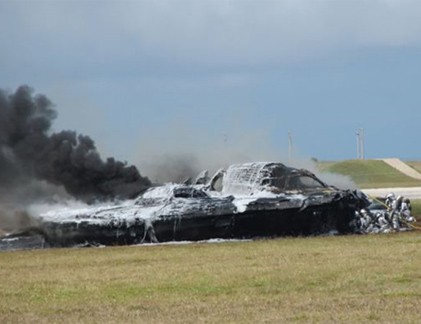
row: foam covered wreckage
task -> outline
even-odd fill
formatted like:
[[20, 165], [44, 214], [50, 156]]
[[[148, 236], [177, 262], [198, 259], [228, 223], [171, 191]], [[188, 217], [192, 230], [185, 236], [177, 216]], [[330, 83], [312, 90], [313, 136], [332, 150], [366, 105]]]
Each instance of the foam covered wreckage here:
[[170, 184], [150, 188], [134, 200], [127, 200], [119, 204], [98, 206], [79, 209], [55, 210], [40, 215], [40, 228], [49, 246], [70, 246], [78, 244], [95, 244], [112, 245], [175, 241], [197, 241], [215, 238], [230, 239], [246, 239], [260, 237], [268, 237], [308, 235], [355, 232], [355, 211], [365, 208], [369, 203], [361, 191], [341, 190], [326, 184], [309, 171], [288, 167], [280, 163], [257, 162], [233, 165], [224, 170], [219, 170], [211, 179], [205, 171], [191, 184]]

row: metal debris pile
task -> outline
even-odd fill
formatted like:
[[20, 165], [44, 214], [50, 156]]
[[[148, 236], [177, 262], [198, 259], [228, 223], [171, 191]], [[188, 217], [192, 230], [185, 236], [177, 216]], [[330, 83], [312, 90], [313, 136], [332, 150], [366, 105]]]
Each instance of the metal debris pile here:
[[[194, 181], [189, 180], [183, 184], [168, 184], [150, 188], [136, 199], [109, 204], [74, 206], [63, 208], [51, 208], [48, 212], [40, 213], [30, 239], [36, 238], [35, 243], [40, 242], [40, 247], [73, 246], [120, 245], [176, 241], [199, 241], [213, 239], [246, 239], [266, 237], [322, 235], [357, 233], [365, 234], [409, 230], [415, 220], [411, 213], [411, 205], [408, 199], [390, 194], [386, 197], [372, 201], [359, 190], [343, 190], [327, 185], [307, 170], [291, 168], [280, 163], [268, 162], [255, 162], [233, 165], [225, 170], [220, 170], [212, 177], [208, 177], [207, 171], [202, 172]], [[16, 245], [17, 239], [8, 237], [7, 246]]]
[[192, 184], [169, 184], [158, 187], [151, 188], [134, 201], [126, 201], [117, 205], [100, 207], [95, 206], [82, 209], [54, 210], [40, 215], [40, 229], [51, 246], [66, 246], [88, 242], [108, 245], [176, 241], [196, 241], [216, 238], [233, 239], [247, 239], [259, 237], [276, 237], [290, 235], [316, 235], [332, 233], [352, 233], [354, 229], [351, 224], [355, 216], [355, 211], [367, 206], [366, 200], [355, 191], [337, 189], [324, 183], [308, 170], [291, 168], [277, 162], [256, 162], [232, 165], [225, 171], [220, 169], [213, 177], [209, 178], [207, 172], [202, 172]]

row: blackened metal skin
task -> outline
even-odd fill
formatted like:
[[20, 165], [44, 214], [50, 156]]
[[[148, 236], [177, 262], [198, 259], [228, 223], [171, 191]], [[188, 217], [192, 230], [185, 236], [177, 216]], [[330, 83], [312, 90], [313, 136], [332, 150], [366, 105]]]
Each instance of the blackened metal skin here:
[[129, 245], [142, 243], [144, 241], [145, 229], [145, 224], [143, 220], [139, 219], [139, 221], [134, 224], [128, 224], [124, 221], [117, 223], [112, 223], [105, 225], [92, 224], [88, 222], [76, 223], [64, 223], [60, 224], [53, 222], [45, 223], [43, 227], [43, 234], [50, 247], [67, 247], [81, 244], [104, 245]]
[[259, 199], [249, 205], [245, 212], [217, 215], [203, 212], [177, 215], [161, 215], [148, 224], [143, 219], [139, 219], [134, 223], [129, 224], [124, 221], [110, 223], [105, 226], [87, 222], [62, 224], [52, 223], [45, 224], [44, 231], [46, 239], [50, 246], [70, 246], [82, 244], [124, 245], [150, 242], [191, 241], [205, 240], [214, 238], [233, 239], [247, 239], [259, 237], [302, 236], [325, 234], [333, 231], [341, 234], [345, 234], [353, 232], [352, 222], [354, 218], [354, 213], [361, 202], [350, 192], [338, 192], [321, 196], [309, 197], [303, 206], [283, 199], [269, 198]]

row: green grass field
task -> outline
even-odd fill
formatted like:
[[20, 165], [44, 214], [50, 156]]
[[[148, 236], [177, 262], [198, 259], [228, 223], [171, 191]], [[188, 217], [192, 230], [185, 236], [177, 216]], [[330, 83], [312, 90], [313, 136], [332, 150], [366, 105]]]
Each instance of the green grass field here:
[[323, 162], [319, 163], [319, 168], [322, 172], [324, 171], [346, 175], [350, 176], [355, 183], [361, 188], [401, 187], [421, 186], [421, 181], [409, 177], [401, 173], [384, 162], [379, 160], [345, 160], [347, 161], [335, 162]]
[[421, 200], [412, 200], [411, 203], [413, 209], [412, 211], [413, 215], [415, 215], [420, 222], [421, 220]]
[[130, 247], [38, 250], [0, 253], [0, 323], [45, 323], [49, 322], [78, 323], [262, 323], [295, 322], [396, 322], [419, 323], [421, 319], [421, 237], [418, 232], [408, 233], [358, 236], [289, 238], [248, 242]]
[[[73, 249], [58, 249], [6, 252], [0, 253], [0, 323], [213, 323], [344, 322], [421, 323], [421, 245], [421, 231], [375, 235], [354, 235], [331, 237], [285, 238], [247, 242], [228, 242], [216, 244], [198, 244]], [[361, 187], [420, 185], [419, 182], [394, 174], [395, 170], [381, 161], [345, 161], [321, 163], [321, 169], [351, 175]], [[421, 200], [413, 200], [413, 213], [419, 218], [416, 226], [421, 227]]]

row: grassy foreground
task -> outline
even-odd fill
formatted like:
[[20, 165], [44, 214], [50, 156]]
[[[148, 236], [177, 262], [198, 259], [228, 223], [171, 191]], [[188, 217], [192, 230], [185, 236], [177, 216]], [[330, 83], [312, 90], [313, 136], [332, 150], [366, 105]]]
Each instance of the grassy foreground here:
[[419, 323], [421, 319], [421, 239], [419, 232], [408, 233], [360, 236], [293, 238], [247, 242], [107, 248], [101, 249], [59, 249], [0, 253], [0, 323], [41, 323], [45, 322], [88, 323], [181, 323], [328, 322], [399, 322]]
[[321, 171], [326, 171], [350, 176], [355, 183], [361, 188], [376, 188], [421, 186], [421, 181], [407, 176], [380, 160], [345, 160], [347, 161], [335, 162], [322, 162], [318, 164]]

